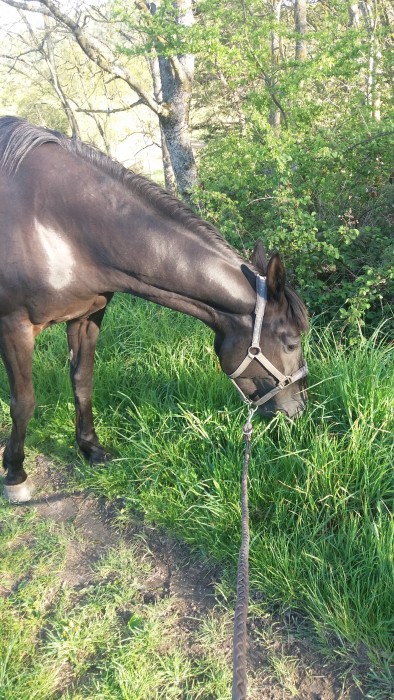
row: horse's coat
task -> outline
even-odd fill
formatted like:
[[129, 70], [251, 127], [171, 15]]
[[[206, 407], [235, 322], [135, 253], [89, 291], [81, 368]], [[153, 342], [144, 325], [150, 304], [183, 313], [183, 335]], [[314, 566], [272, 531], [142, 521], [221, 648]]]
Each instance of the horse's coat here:
[[[224, 371], [229, 375], [240, 364], [250, 343], [254, 316], [256, 271], [266, 273], [268, 297], [261, 338], [261, 350], [284, 375], [292, 374], [303, 363], [300, 336], [307, 326], [306, 310], [295, 292], [285, 284], [285, 271], [278, 255], [274, 255], [267, 266], [261, 244], [256, 246], [252, 264], [243, 260], [211, 225], [201, 219], [190, 209], [150, 181], [129, 171], [89, 146], [12, 117], [3, 117], [0, 121], [0, 349], [10, 382], [12, 431], [3, 456], [7, 485], [14, 487], [25, 482], [23, 446], [27, 424], [35, 407], [31, 368], [34, 339], [38, 333], [54, 323], [66, 321], [70, 358], [70, 371], [76, 405], [76, 437], [81, 450], [94, 462], [108, 458], [94, 431], [91, 400], [94, 351], [105, 309], [114, 292], [127, 292], [197, 317], [215, 331], [215, 348]], [[264, 406], [263, 414], [281, 410], [291, 416], [303, 411], [306, 396], [301, 381], [287, 387]], [[273, 388], [273, 377], [261, 367], [251, 367], [235, 380], [246, 395], [255, 399]]]
[[76, 260], [71, 247], [62, 237], [57, 231], [40, 223], [39, 221], [35, 220], [34, 225], [44, 253], [47, 259], [48, 267], [48, 281], [54, 290], [61, 290], [66, 288], [72, 284], [73, 280], [73, 272], [76, 265]]

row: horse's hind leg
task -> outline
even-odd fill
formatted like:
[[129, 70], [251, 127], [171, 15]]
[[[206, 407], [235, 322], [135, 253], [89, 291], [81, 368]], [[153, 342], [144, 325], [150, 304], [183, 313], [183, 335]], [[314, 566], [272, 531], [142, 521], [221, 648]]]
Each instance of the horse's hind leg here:
[[94, 428], [92, 409], [93, 370], [95, 349], [102, 321], [105, 311], [105, 307], [85, 318], [67, 322], [67, 332], [70, 355], [70, 375], [74, 393], [76, 414], [76, 440], [81, 450], [92, 463], [99, 463], [108, 460], [111, 456], [100, 444]]
[[31, 484], [26, 482], [27, 476], [23, 467], [24, 457], [24, 446], [27, 424], [34, 411], [34, 393], [32, 379], [32, 357], [34, 346], [34, 330], [29, 321], [8, 317], [0, 320], [0, 351], [8, 376], [11, 391], [10, 412], [12, 420], [12, 430], [3, 455], [3, 465], [6, 472], [4, 487], [4, 495], [11, 501], [26, 501], [31, 499]]

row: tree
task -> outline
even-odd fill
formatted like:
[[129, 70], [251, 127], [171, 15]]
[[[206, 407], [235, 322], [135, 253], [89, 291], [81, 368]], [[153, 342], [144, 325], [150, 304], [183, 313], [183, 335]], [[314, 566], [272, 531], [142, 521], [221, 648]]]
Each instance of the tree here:
[[[392, 127], [393, 105], [393, 78], [394, 12], [388, 0], [359, 3], [331, 0], [306, 3], [299, 0], [244, 0], [242, 4], [232, 0], [219, 4], [212, 0], [204, 7], [206, 26], [214, 22], [217, 39], [209, 56], [204, 56], [205, 71], [215, 80], [219, 65], [233, 91], [241, 95], [246, 127], [243, 131], [233, 113], [223, 126], [207, 129], [207, 146], [200, 162], [200, 177], [205, 187], [199, 196], [206, 216], [213, 220], [235, 245], [251, 248], [256, 237], [263, 235], [268, 248], [286, 250], [288, 270], [302, 287], [313, 311], [329, 310], [348, 322], [357, 334], [364, 323], [372, 327], [386, 313], [393, 294], [392, 241], [392, 218], [390, 211], [394, 191], [389, 182], [393, 161], [394, 133]], [[216, 78], [216, 94], [220, 97], [223, 83]]]
[[118, 86], [89, 61], [65, 32], [47, 16], [35, 15], [34, 22], [32, 16], [17, 9], [14, 16], [2, 26], [3, 41], [0, 56], [0, 69], [3, 75], [1, 95], [5, 106], [30, 119], [78, 137], [83, 133], [86, 139], [95, 142], [110, 155], [111, 147], [108, 129], [110, 115], [127, 109], [124, 96]]
[[59, 77], [57, 64], [55, 59], [55, 55], [51, 28], [49, 18], [44, 15], [44, 25], [45, 31], [41, 42], [37, 45], [37, 38], [33, 29], [24, 16], [23, 18], [28, 28], [32, 43], [36, 43], [37, 51], [41, 54], [48, 69], [48, 73], [49, 81], [63, 108], [70, 126], [72, 135], [75, 139], [80, 137], [80, 132], [78, 124], [71, 101], [63, 88]]
[[297, 34], [296, 38], [295, 57], [296, 61], [303, 61], [307, 58], [306, 49], [306, 43], [305, 38], [307, 25], [306, 16], [306, 0], [295, 0], [294, 5], [295, 29]]
[[377, 121], [381, 121], [381, 97], [380, 82], [382, 70], [381, 67], [382, 56], [378, 34], [379, 14], [377, 10], [378, 5], [365, 1], [360, 3], [362, 13], [368, 37], [368, 52], [369, 56], [368, 65], [367, 90], [367, 102], [370, 107], [373, 118]]
[[277, 100], [275, 97], [276, 74], [280, 61], [280, 42], [278, 30], [280, 24], [282, 4], [282, 0], [273, 0], [272, 5], [273, 25], [271, 31], [271, 52], [272, 74], [270, 81], [271, 94], [273, 102], [273, 104], [270, 111], [269, 120], [270, 125], [275, 129], [279, 129], [281, 118], [281, 112]]
[[[152, 42], [152, 52], [148, 60], [151, 72], [154, 95], [158, 105], [167, 106], [159, 116], [163, 154], [163, 165], [167, 190], [174, 191], [174, 179], [169, 165], [171, 164], [178, 191], [184, 198], [188, 199], [191, 191], [197, 183], [197, 169], [192, 147], [189, 125], [195, 62], [194, 54], [177, 52], [178, 42], [172, 47], [171, 34], [175, 29], [182, 42], [182, 28], [191, 28], [194, 23], [192, 0], [175, 0], [171, 3], [146, 3], [142, 0], [135, 0], [144, 20], [139, 29], [145, 33], [146, 38]], [[122, 14], [123, 21], [132, 25], [127, 11]], [[133, 44], [133, 37], [129, 36]]]
[[[67, 12], [53, 0], [38, 0], [30, 2], [19, 0], [1, 0], [12, 6], [25, 11], [39, 13], [49, 18], [72, 38], [87, 57], [105, 73], [115, 80], [125, 83], [134, 96], [134, 105], [143, 103], [155, 114], [159, 122], [163, 141], [164, 161], [167, 154], [171, 163], [178, 192], [182, 197], [187, 198], [197, 179], [197, 171], [191, 144], [189, 125], [190, 103], [193, 80], [194, 58], [188, 54], [168, 54], [169, 43], [158, 34], [153, 3], [147, 6], [138, 0], [132, 14], [133, 22], [137, 16], [139, 30], [149, 27], [151, 36], [153, 30], [156, 34], [156, 46], [160, 48], [161, 54], [157, 52], [159, 68], [160, 86], [152, 79], [149, 87], [139, 79], [134, 65], [125, 59], [124, 55], [128, 51], [119, 51], [118, 46], [126, 41], [133, 44], [137, 35], [122, 31], [124, 24], [131, 17], [123, 11], [114, 18], [111, 5], [106, 11], [88, 6]], [[169, 3], [165, 2], [162, 14], [171, 26], [186, 27], [192, 23], [191, 0], [175, 0], [173, 13], [168, 14]]]

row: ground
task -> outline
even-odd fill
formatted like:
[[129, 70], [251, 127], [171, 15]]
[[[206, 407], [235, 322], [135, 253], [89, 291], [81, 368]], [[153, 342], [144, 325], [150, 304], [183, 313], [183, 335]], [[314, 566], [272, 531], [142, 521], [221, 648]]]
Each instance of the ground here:
[[[184, 658], [201, 659], [207, 655], [207, 644], [215, 647], [214, 653], [227, 670], [227, 683], [230, 678], [232, 643], [232, 627], [231, 610], [221, 585], [222, 573], [216, 564], [200, 558], [172, 536], [137, 517], [131, 522], [129, 518], [122, 520], [122, 504], [96, 499], [90, 492], [70, 490], [69, 479], [71, 467], [60, 468], [40, 454], [35, 460], [34, 481], [37, 487], [33, 502], [12, 508], [34, 510], [39, 520], [52, 522], [52, 532], [62, 531], [66, 549], [61, 566], [56, 572], [61, 581], [61, 587], [75, 597], [75, 605], [83, 606], [83, 599], [90, 587], [97, 585], [98, 566], [109, 556], [120, 561], [125, 547], [131, 547], [138, 558], [137, 568], [139, 572], [138, 587], [140, 604], [138, 616], [143, 617], [143, 609], [160, 610], [161, 601], [166, 601], [167, 626], [169, 609], [175, 628], [176, 643], [181, 647]], [[357, 700], [366, 696], [351, 683], [351, 674], [345, 677], [343, 671], [326, 663], [313, 648], [307, 636], [300, 635], [298, 622], [292, 616], [256, 615], [253, 603], [260, 597], [257, 591], [251, 591], [251, 611], [249, 618], [249, 678], [250, 700], [283, 700], [290, 697], [306, 700]], [[63, 659], [62, 671], [57, 683], [57, 697], [84, 698], [92, 697], [85, 689], [89, 687], [89, 668], [80, 676], [69, 657]], [[134, 626], [135, 608], [117, 601], [119, 625]], [[4, 598], [18, 587], [18, 580], [13, 581], [3, 574], [0, 584], [0, 595]], [[195, 694], [175, 695], [169, 689], [168, 697], [216, 699], [214, 695], [202, 691]], [[106, 578], [103, 573], [103, 585], [112, 585], [116, 578], [113, 568]], [[125, 691], [113, 697], [133, 699], [141, 696]], [[47, 608], [56, 604], [56, 591], [47, 602]], [[208, 642], [207, 621], [214, 633]], [[220, 697], [230, 697], [230, 690]], [[151, 698], [163, 697], [152, 693]]]

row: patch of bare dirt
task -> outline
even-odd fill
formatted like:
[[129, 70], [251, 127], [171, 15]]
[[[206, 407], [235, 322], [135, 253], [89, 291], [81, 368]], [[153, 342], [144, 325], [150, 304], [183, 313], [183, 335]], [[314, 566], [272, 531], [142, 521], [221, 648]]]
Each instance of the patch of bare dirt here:
[[[337, 669], [326, 664], [312, 649], [309, 642], [292, 636], [290, 627], [281, 620], [267, 617], [249, 622], [249, 660], [250, 700], [283, 700], [294, 697], [303, 700], [360, 700], [366, 695], [350, 684], [345, 688]], [[199, 655], [194, 634], [205, 617], [223, 615], [223, 609], [215, 593], [215, 585], [221, 580], [221, 571], [217, 566], [198, 561], [186, 546], [164, 532], [137, 520], [121, 532], [122, 538], [131, 541], [138, 535], [146, 543], [152, 567], [146, 579], [142, 593], [144, 602], [149, 605], [164, 597], [170, 597], [181, 621], [181, 631], [191, 654]], [[65, 561], [60, 577], [67, 586], [80, 589], [88, 586], [94, 575], [94, 564], [109, 548], [116, 548], [119, 534], [114, 525], [116, 507], [91, 496], [85, 492], [67, 493], [67, 471], [60, 475], [55, 465], [43, 456], [37, 456], [34, 478], [37, 489], [35, 497], [28, 505], [36, 508], [41, 518], [72, 525]], [[232, 639], [230, 627], [228, 638], [222, 645], [226, 655], [231, 658]]]

